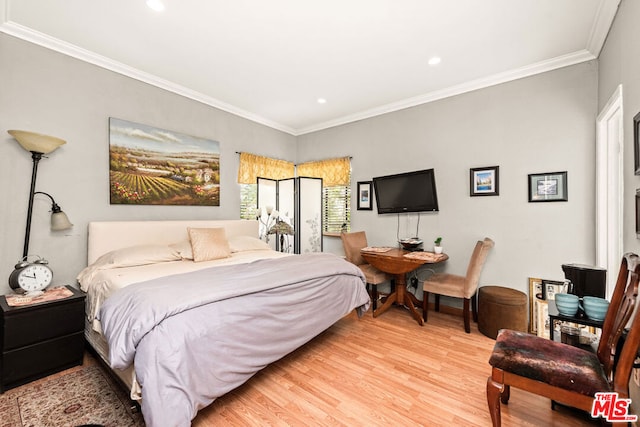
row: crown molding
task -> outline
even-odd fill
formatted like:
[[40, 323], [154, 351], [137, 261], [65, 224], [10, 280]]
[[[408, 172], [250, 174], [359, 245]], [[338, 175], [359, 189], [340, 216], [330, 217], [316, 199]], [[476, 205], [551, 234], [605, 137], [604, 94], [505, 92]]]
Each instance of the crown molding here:
[[246, 119], [295, 136], [295, 130], [289, 127], [262, 117], [201, 93], [118, 62], [65, 42], [29, 28], [12, 22], [3, 22], [0, 26], [0, 31], [7, 34], [80, 60], [146, 83], [194, 100]]
[[467, 82], [447, 88], [385, 105], [322, 123], [299, 130], [296, 135], [301, 135], [318, 131], [381, 115], [458, 95], [526, 77], [592, 60], [597, 57], [587, 50], [582, 50], [576, 52], [515, 69]]
[[601, 0], [589, 36], [586, 49], [592, 53], [595, 57], [599, 56], [600, 52], [603, 47], [616, 15], [621, 0]]
[[620, 0], [601, 0], [598, 16], [593, 26], [589, 39], [589, 48], [526, 66], [467, 82], [447, 88], [359, 112], [328, 121], [297, 129], [273, 121], [198, 92], [118, 62], [10, 21], [4, 21], [9, 14], [9, 1], [0, 0], [0, 31], [7, 34], [123, 75], [152, 85], [254, 122], [294, 136], [299, 136], [397, 111], [507, 82], [595, 59], [599, 53], [615, 15]]

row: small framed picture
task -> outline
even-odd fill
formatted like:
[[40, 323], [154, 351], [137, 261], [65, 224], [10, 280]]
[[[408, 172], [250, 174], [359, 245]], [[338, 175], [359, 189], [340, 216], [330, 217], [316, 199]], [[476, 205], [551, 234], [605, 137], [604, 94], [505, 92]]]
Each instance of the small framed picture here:
[[537, 325], [536, 330], [537, 336], [549, 339], [550, 337], [550, 321], [548, 311], [548, 302], [545, 300], [541, 300], [535, 299], [535, 306], [537, 321]]
[[372, 181], [362, 181], [357, 183], [357, 210], [372, 210]]
[[557, 172], [533, 174], [528, 174], [528, 192], [529, 202], [543, 202], [568, 201], [567, 171], [562, 172]]
[[635, 166], [634, 170], [636, 175], [640, 175], [640, 112], [633, 117], [633, 124], [634, 146], [634, 150]]
[[529, 278], [529, 332], [533, 334], [537, 334], [537, 314], [535, 301], [544, 299], [542, 279], [538, 278]]
[[471, 168], [470, 171], [470, 196], [495, 196], [499, 195], [499, 166], [491, 166], [493, 167]]
[[640, 189], [636, 189], [635, 202], [635, 219], [636, 233], [636, 237], [640, 239]]
[[551, 300], [555, 300], [555, 293], [563, 293], [565, 286], [565, 282], [559, 281], [542, 279], [543, 291], [543, 299], [548, 301]]

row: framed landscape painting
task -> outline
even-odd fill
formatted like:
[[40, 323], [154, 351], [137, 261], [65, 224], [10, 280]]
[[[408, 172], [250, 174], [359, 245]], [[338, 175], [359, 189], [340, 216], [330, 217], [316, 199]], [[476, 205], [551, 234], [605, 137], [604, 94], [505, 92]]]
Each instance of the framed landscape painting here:
[[562, 172], [528, 174], [528, 194], [529, 202], [543, 202], [568, 201], [567, 171]]
[[470, 169], [470, 196], [495, 196], [499, 195], [499, 167], [497, 166], [474, 168]]
[[372, 201], [371, 199], [372, 193], [371, 189], [372, 185], [372, 181], [363, 181], [361, 182], [357, 182], [357, 195], [358, 193], [357, 208], [359, 210], [372, 210]]
[[114, 118], [109, 118], [109, 148], [110, 204], [158, 205], [187, 205], [220, 206], [220, 151], [219, 142]]

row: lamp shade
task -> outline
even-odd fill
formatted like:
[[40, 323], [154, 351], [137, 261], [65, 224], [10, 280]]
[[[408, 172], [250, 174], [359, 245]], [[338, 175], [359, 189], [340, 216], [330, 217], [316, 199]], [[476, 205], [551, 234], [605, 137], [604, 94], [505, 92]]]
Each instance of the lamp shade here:
[[275, 224], [269, 229], [268, 234], [280, 234], [293, 235], [294, 231], [291, 225], [281, 220], [277, 220]]
[[61, 211], [52, 213], [51, 218], [51, 223], [50, 227], [52, 231], [57, 231], [66, 230], [72, 228], [73, 224], [69, 220], [67, 216], [64, 212]]
[[59, 138], [21, 130], [9, 130], [8, 133], [12, 135], [24, 149], [30, 152], [34, 152], [46, 154], [51, 152], [67, 142]]

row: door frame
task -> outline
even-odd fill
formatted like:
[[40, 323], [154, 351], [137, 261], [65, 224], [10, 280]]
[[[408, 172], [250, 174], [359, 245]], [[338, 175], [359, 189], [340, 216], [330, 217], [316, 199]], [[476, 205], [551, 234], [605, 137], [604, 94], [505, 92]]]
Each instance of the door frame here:
[[599, 114], [596, 121], [596, 234], [595, 245], [597, 266], [607, 269], [607, 288], [606, 297], [610, 298], [616, 278], [617, 270], [622, 253], [623, 243], [623, 195], [624, 191], [623, 170], [624, 139], [623, 124], [623, 94], [622, 85], [619, 85]]

